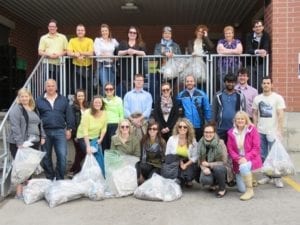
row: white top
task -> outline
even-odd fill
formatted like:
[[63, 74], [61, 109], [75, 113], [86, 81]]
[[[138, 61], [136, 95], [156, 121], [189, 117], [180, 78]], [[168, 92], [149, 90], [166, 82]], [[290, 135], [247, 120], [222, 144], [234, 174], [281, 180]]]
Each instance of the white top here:
[[[113, 56], [114, 54], [115, 49], [119, 46], [119, 44], [117, 40], [113, 38], [108, 40], [110, 40], [111, 41], [106, 41], [101, 37], [99, 38], [95, 38], [94, 45], [94, 51], [96, 56], [102, 56], [104, 55], [109, 56]], [[105, 61], [111, 61], [109, 60], [103, 60], [103, 57], [102, 59], [98, 59], [96, 60], [101, 62]]]
[[257, 126], [259, 133], [266, 134], [271, 134], [277, 131], [278, 125], [277, 110], [286, 108], [285, 102], [282, 96], [276, 93], [272, 92], [271, 95], [268, 96], [261, 94], [255, 97], [253, 103], [252, 108], [258, 110], [258, 122]]

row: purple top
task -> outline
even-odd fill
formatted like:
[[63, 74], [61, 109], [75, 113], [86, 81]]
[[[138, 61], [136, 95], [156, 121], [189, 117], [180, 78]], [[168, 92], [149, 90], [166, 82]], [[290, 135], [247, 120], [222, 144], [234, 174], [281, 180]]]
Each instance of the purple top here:
[[[222, 67], [223, 70], [225, 70], [228, 68], [239, 68], [240, 66], [240, 62], [238, 57], [228, 56], [223, 56], [225, 57], [220, 57], [219, 62], [219, 67]], [[230, 43], [225, 39], [221, 39], [218, 41], [218, 45], [220, 44], [224, 46], [225, 48], [230, 49], [236, 49], [238, 44], [241, 44], [241, 41], [238, 39], [233, 39]]]
[[243, 95], [244, 94], [246, 101], [246, 111], [250, 118], [252, 118], [253, 115], [252, 110], [252, 106], [254, 99], [258, 94], [258, 90], [249, 85], [243, 86], [239, 84], [238, 83], [235, 87], [235, 89], [240, 91]]

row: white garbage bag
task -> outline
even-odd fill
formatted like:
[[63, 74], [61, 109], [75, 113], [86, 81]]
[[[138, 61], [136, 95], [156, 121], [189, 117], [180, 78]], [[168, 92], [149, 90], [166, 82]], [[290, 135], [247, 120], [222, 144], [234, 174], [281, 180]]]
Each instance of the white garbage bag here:
[[13, 165], [11, 177], [11, 182], [14, 184], [20, 184], [27, 180], [34, 172], [39, 165], [42, 159], [46, 153], [27, 147], [29, 148], [19, 148], [16, 155], [14, 162], [13, 160]]
[[52, 182], [51, 180], [47, 179], [32, 179], [28, 181], [28, 183], [23, 189], [24, 202], [27, 204], [31, 204], [40, 200], [44, 198], [46, 190], [51, 186]]
[[78, 199], [82, 197], [87, 196], [90, 191], [93, 188], [94, 182], [90, 179], [85, 181], [80, 182], [76, 182], [73, 180], [62, 180], [54, 181], [50, 187], [48, 189], [45, 194], [45, 198], [49, 204], [51, 208], [66, 202], [73, 200]]
[[182, 195], [182, 191], [180, 186], [173, 180], [164, 178], [157, 174], [155, 172], [151, 178], [147, 180], [135, 190], [134, 195], [136, 198], [145, 200], [158, 201], [173, 201], [179, 199]]
[[72, 180], [76, 182], [80, 182], [85, 181], [90, 179], [94, 181], [95, 182], [100, 182], [104, 183], [104, 179], [102, 174], [101, 169], [93, 154], [87, 154], [81, 170], [79, 173], [74, 176]]

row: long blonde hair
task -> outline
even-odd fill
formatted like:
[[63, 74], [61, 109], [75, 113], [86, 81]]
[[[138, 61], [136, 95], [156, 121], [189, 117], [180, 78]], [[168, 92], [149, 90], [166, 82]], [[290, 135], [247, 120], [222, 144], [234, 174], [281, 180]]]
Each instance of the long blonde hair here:
[[186, 137], [188, 146], [192, 145], [195, 139], [195, 132], [193, 126], [189, 120], [185, 118], [179, 118], [176, 123], [173, 129], [173, 135], [177, 135], [179, 134], [178, 130], [179, 128], [179, 124], [182, 122], [186, 124], [187, 128], [187, 132]]
[[22, 89], [19, 89], [18, 94], [18, 98], [17, 96], [16, 102], [19, 104], [21, 104], [20, 99], [19, 99], [22, 94], [27, 94], [29, 97], [29, 108], [30, 106], [31, 110], [34, 110], [35, 108], [35, 102], [31, 93], [28, 89], [24, 88], [20, 88]]
[[121, 124], [125, 122], [129, 125], [129, 136], [131, 135], [133, 131], [132, 128], [131, 122], [127, 119], [125, 119], [121, 120], [118, 124], [118, 127], [116, 131], [116, 134], [119, 138], [121, 135]]

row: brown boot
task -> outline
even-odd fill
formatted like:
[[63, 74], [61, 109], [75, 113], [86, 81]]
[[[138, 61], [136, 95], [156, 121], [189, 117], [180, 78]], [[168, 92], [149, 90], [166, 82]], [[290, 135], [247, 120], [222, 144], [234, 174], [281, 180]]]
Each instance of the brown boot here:
[[258, 185], [258, 181], [257, 183], [256, 177], [254, 173], [252, 173], [252, 183], [253, 187], [257, 187]]
[[246, 187], [246, 191], [240, 198], [240, 200], [247, 200], [251, 199], [254, 195], [252, 181], [252, 175], [251, 173], [245, 176], [243, 176], [243, 179]]

